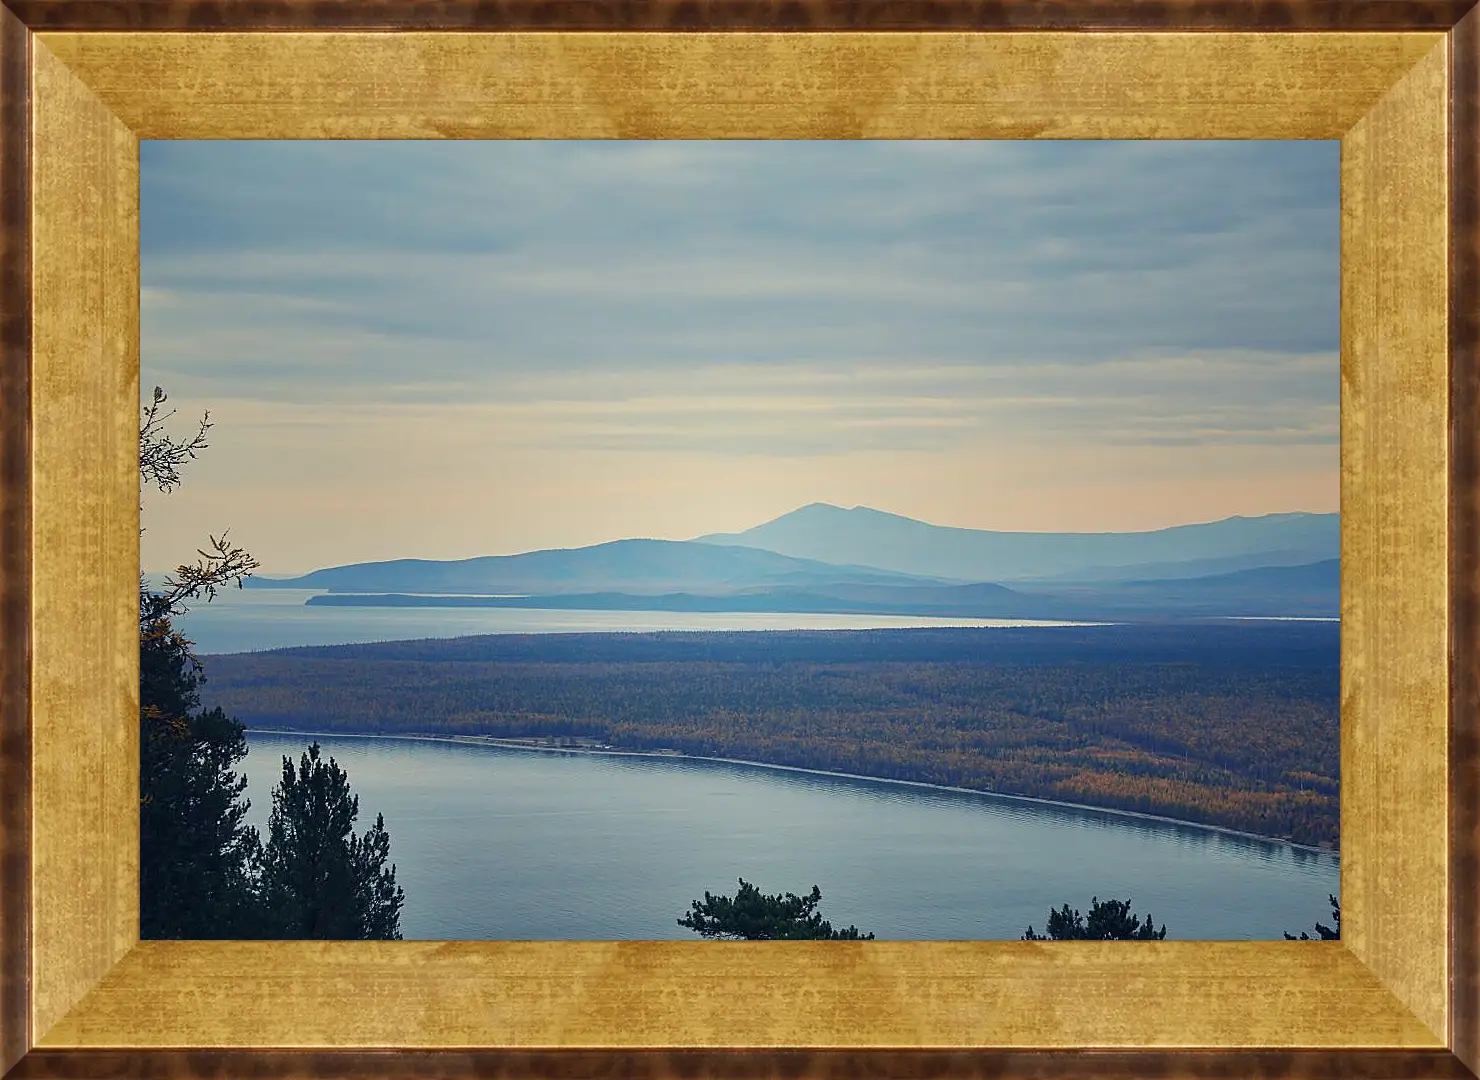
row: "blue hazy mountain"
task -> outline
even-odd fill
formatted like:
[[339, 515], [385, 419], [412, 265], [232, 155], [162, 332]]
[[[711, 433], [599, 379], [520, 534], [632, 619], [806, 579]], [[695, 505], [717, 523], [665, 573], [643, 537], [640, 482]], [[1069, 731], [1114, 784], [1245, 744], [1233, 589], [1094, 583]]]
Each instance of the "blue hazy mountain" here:
[[572, 592], [517, 596], [330, 593], [309, 598], [309, 605], [396, 607], [496, 607], [689, 612], [777, 612], [1100, 621], [1177, 619], [1237, 616], [1334, 617], [1339, 615], [1339, 560], [1328, 560], [1302, 566], [1261, 568], [1199, 578], [1097, 583], [1085, 585], [1025, 585], [1015, 588], [989, 583], [959, 585], [840, 582], [830, 585], [757, 587], [729, 592], [672, 591], [641, 594], [617, 591]]
[[327, 593], [312, 603], [390, 606], [467, 605], [643, 610], [813, 612], [1088, 620], [1239, 615], [1335, 616], [1339, 614], [1339, 516], [1290, 514], [1243, 518], [1136, 533], [1011, 533], [941, 527], [870, 509], [814, 504], [745, 532], [683, 541], [627, 539], [584, 547], [445, 561], [410, 559], [333, 566], [291, 579], [249, 578], [249, 588], [307, 588]]
[[1314, 554], [1311, 550], [1274, 550], [1210, 558], [1114, 566], [1079, 567], [1064, 573], [1020, 579], [1035, 584], [1079, 584], [1142, 581], [1163, 581], [1220, 576], [1239, 571], [1263, 568], [1310, 565]]
[[1308, 564], [1291, 566], [1268, 566], [1183, 580], [1140, 580], [1118, 583], [1116, 587], [1122, 589], [1149, 589], [1165, 592], [1185, 589], [1206, 592], [1212, 590], [1246, 591], [1251, 590], [1276, 590], [1300, 593], [1325, 592], [1338, 589], [1340, 584], [1340, 559], [1327, 559]]
[[848, 509], [816, 502], [740, 533], [712, 534], [695, 538], [705, 544], [743, 546], [793, 556], [966, 581], [1014, 582], [1051, 579], [1082, 581], [1143, 580], [1206, 576], [1221, 571], [1308, 564], [1339, 557], [1339, 514], [1292, 513], [1227, 519], [1142, 532], [1100, 533], [1051, 533], [1005, 532], [945, 527], [865, 507]]
[[1330, 559], [1296, 566], [1268, 566], [1200, 577], [1071, 584], [1055, 583], [1020, 584], [1016, 587], [1027, 597], [1045, 597], [1064, 610], [1083, 610], [1125, 613], [1175, 614], [1179, 616], [1277, 616], [1338, 617], [1340, 613], [1340, 559]]
[[248, 587], [304, 588], [343, 593], [558, 594], [609, 592], [640, 594], [683, 592], [705, 594], [788, 587], [813, 589], [840, 584], [931, 584], [941, 579], [807, 559], [748, 548], [679, 541], [627, 539], [579, 548], [544, 550], [504, 556], [488, 556], [448, 561], [406, 559], [335, 566], [288, 579], [248, 578]]

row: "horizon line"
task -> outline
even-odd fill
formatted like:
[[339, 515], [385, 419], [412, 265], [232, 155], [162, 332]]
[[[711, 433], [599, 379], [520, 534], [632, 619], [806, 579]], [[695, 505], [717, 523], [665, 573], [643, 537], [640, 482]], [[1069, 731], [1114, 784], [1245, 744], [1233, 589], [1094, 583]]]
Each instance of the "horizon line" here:
[[[1279, 517], [1340, 517], [1340, 511], [1312, 511], [1306, 510], [1274, 511], [1262, 514], [1235, 514], [1209, 520], [1188, 522], [1134, 530], [1063, 530], [999, 529], [943, 525], [861, 504], [848, 508], [818, 499], [748, 528], [732, 532], [709, 532], [682, 539], [642, 536], [628, 536], [585, 544], [531, 548], [519, 551], [440, 558], [429, 558], [414, 555], [356, 560], [296, 571], [278, 570], [248, 575], [267, 580], [305, 576], [318, 571], [353, 565], [370, 565], [403, 562], [454, 563], [486, 558], [508, 558], [551, 552], [570, 552], [639, 541], [680, 544], [699, 544], [718, 547], [728, 545], [704, 543], [706, 537], [730, 537], [741, 536], [806, 510], [820, 507], [845, 513], [864, 511], [922, 525], [935, 529], [1003, 535], [1035, 536], [1144, 536], [1175, 529], [1214, 525], [1232, 521], [1255, 521]], [[158, 577], [174, 572], [174, 567], [163, 571], [140, 571], [147, 577]]]

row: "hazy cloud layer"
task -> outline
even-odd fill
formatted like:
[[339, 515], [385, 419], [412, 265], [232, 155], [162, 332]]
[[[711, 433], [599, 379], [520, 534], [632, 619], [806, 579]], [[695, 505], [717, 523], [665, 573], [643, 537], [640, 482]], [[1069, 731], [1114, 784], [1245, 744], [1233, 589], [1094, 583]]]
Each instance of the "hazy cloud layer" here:
[[[1120, 528], [1288, 509], [1334, 509], [1337, 497], [1338, 151], [1337, 143], [1161, 142], [1087, 143], [393, 143], [149, 142], [141, 147], [144, 388], [163, 383], [185, 412], [209, 406], [221, 424], [195, 483], [151, 509], [145, 554], [193, 548], [208, 508], [266, 529], [262, 559], [289, 569], [375, 555], [451, 556], [605, 540], [632, 531], [672, 536], [743, 527], [807, 501], [859, 502], [955, 524], [1008, 528]], [[432, 518], [364, 532], [377, 506], [411, 504]], [[481, 477], [500, 513], [465, 498], [470, 475]], [[729, 502], [705, 491], [704, 476], [729, 484]]]

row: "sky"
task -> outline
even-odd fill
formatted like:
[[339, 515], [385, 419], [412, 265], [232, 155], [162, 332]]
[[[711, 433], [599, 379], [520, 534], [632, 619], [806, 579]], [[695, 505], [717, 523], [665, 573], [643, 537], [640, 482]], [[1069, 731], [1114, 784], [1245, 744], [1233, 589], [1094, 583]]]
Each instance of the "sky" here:
[[1339, 495], [1339, 143], [1327, 142], [148, 142], [141, 144], [141, 394], [166, 389], [180, 435], [208, 408], [211, 443], [171, 495], [145, 494], [142, 565], [151, 572], [175, 565], [225, 528], [275, 575], [374, 558], [465, 558], [642, 536], [675, 539], [748, 528], [811, 502], [864, 505], [945, 525], [1002, 530], [1122, 531], [1277, 512], [1337, 510]]

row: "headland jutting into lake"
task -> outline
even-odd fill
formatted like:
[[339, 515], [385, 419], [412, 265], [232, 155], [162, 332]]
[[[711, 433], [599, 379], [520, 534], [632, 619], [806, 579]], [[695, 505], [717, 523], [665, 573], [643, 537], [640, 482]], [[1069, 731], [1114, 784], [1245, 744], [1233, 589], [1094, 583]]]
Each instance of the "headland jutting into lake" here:
[[558, 736], [507, 738], [489, 736], [416, 733], [325, 732], [297, 729], [249, 728], [248, 735], [318, 739], [356, 739], [438, 743], [503, 751], [629, 759], [633, 758], [684, 765], [711, 765], [824, 778], [863, 784], [882, 785], [1046, 807], [1188, 829], [1311, 852], [1336, 854], [1334, 847], [1299, 844], [1286, 839], [1159, 815], [1066, 801], [907, 780], [880, 777], [733, 758], [692, 755], [670, 748], [651, 750], [619, 750], [594, 740]]
[[373, 734], [419, 734], [591, 740], [613, 749], [719, 758], [1023, 796], [1140, 813], [1320, 847], [1338, 846], [1339, 625], [1331, 623], [1208, 623], [1130, 626], [497, 635], [290, 649], [210, 657], [205, 696], [253, 728]]

